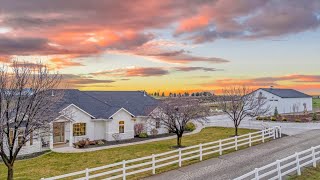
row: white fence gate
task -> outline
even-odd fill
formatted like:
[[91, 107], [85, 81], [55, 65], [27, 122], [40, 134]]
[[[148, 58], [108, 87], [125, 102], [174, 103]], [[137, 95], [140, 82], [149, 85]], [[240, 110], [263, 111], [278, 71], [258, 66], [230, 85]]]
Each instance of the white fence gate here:
[[317, 163], [320, 159], [320, 145], [315, 147], [311, 147], [311, 148], [294, 154], [285, 158], [281, 159], [262, 167], [256, 169], [233, 180], [245, 180], [247, 179], [262, 180], [266, 179], [271, 180], [282, 180], [283, 177], [291, 173], [295, 172], [299, 175], [301, 175], [301, 168], [304, 167], [308, 166], [313, 165], [313, 167], [316, 167]]
[[53, 177], [47, 178], [42, 178], [42, 180], [53, 180], [67, 178], [72, 179], [83, 180], [93, 179], [95, 178], [112, 180], [111, 179], [121, 179], [125, 180], [129, 176], [148, 171], [152, 172], [152, 174], [155, 174], [157, 169], [175, 164], [181, 167], [183, 162], [190, 160], [195, 159], [202, 161], [203, 157], [208, 155], [215, 154], [222, 155], [224, 151], [233, 149], [237, 150], [242, 147], [247, 146], [251, 147], [253, 143], [260, 142], [264, 143], [268, 139], [275, 139], [281, 137], [281, 128], [277, 126], [277, 127], [268, 128], [260, 131], [246, 134], [245, 135], [237, 136], [212, 142], [197, 145], [170, 151], [159, 154], [154, 154], [150, 156], [129, 160], [123, 160], [123, 161], [99, 167], [93, 168], [88, 168], [84, 170], [76, 172]]

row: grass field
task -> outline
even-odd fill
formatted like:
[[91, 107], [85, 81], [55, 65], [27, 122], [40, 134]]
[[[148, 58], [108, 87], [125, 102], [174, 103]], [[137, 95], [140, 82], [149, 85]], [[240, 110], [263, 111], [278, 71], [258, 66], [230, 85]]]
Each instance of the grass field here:
[[320, 108], [320, 99], [319, 98], [315, 99], [317, 98], [313, 98], [313, 108]]
[[[143, 144], [116, 148], [84, 153], [73, 153], [68, 154], [51, 152], [32, 159], [17, 161], [14, 166], [15, 173], [14, 174], [15, 179], [31, 180], [32, 179], [39, 179], [43, 177], [49, 177], [82, 170], [86, 168], [91, 168], [121, 161], [150, 155], [172, 150], [172, 147], [176, 142], [175, 138], [170, 140], [166, 140]], [[186, 146], [196, 145], [202, 143], [214, 141], [232, 136], [234, 133], [234, 128], [211, 127], [203, 129], [200, 133], [183, 137], [182, 144]], [[4, 164], [0, 164], [0, 179], [6, 179], [6, 168]], [[167, 171], [178, 167], [175, 165], [161, 169], [157, 172]], [[245, 134], [253, 131], [254, 130], [243, 129], [239, 129], [240, 134]], [[148, 172], [141, 175], [138, 177], [147, 176], [151, 174]], [[199, 162], [197, 160], [189, 163]], [[207, 159], [212, 157], [206, 157]]]
[[314, 167], [307, 168], [302, 170], [302, 175], [300, 176], [294, 175], [296, 176], [291, 176], [291, 177], [287, 179], [292, 180], [319, 180], [320, 178], [320, 165], [318, 164], [317, 168], [312, 168]]

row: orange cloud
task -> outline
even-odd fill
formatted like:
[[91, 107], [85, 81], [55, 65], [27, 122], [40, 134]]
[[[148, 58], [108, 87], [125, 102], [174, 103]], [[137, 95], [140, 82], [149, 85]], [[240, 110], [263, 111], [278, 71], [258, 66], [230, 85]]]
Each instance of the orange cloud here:
[[62, 58], [58, 57], [54, 57], [56, 58], [53, 58], [49, 60], [50, 64], [53, 64], [50, 66], [52, 66], [56, 69], [62, 69], [68, 67], [81, 66], [85, 66], [82, 63], [78, 62], [75, 61], [71, 59], [73, 57]]
[[60, 83], [61, 88], [75, 88], [84, 87], [89, 86], [87, 87], [94, 86], [102, 86], [106, 87], [109, 86], [110, 83], [114, 83], [115, 82], [114, 80], [100, 79], [96, 79], [92, 77], [83, 76], [79, 75], [69, 74], [62, 74], [62, 82]]
[[179, 25], [176, 31], [178, 33], [186, 32], [190, 32], [207, 26], [209, 23], [210, 18], [207, 16], [203, 15], [199, 15], [197, 16], [182, 20]]
[[144, 77], [157, 76], [161, 76], [169, 74], [169, 71], [164, 69], [165, 68], [149, 67], [132, 67], [134, 68], [119, 69], [109, 70], [100, 72], [92, 73], [91, 74], [91, 75], [98, 76], [109, 76], [130, 77], [137, 77], [135, 76]]

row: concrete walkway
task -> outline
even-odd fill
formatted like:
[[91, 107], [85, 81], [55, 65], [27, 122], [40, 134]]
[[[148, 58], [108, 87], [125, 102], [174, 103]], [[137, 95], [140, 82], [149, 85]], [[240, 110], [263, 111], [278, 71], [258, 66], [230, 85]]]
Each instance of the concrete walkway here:
[[300, 151], [307, 149], [313, 146], [320, 145], [320, 130], [310, 130], [312, 131], [305, 132], [301, 134], [289, 136], [266, 143], [225, 155], [198, 163], [157, 175], [146, 178], [146, 179], [151, 180], [221, 180], [225, 180], [234, 178], [242, 175], [253, 170], [258, 167], [261, 167], [272, 162], [276, 161], [277, 159], [281, 159]]
[[[137, 142], [129, 143], [115, 145], [96, 147], [92, 148], [78, 149], [71, 147], [68, 146], [64, 147], [53, 148], [52, 151], [60, 153], [76, 153], [89, 152], [101, 150], [127, 146], [135, 145], [139, 144], [143, 144], [153, 142], [165, 140], [172, 139], [176, 138], [176, 134], [172, 136], [166, 137], [153, 139], [141, 141]], [[192, 122], [196, 125], [196, 129], [190, 133], [184, 134], [184, 136], [186, 136], [198, 133], [205, 127], [202, 122]]]
[[[258, 129], [262, 129], [266, 127], [270, 127], [279, 126], [282, 128], [282, 133], [289, 135], [294, 135], [309, 131], [310, 130], [316, 129], [320, 129], [320, 123], [312, 123], [314, 122], [306, 123], [285, 122], [280, 122], [260, 121], [254, 120], [250, 118], [246, 118], [241, 122], [240, 127], [241, 128]], [[207, 126], [211, 126], [230, 127], [234, 127], [233, 122], [227, 115], [216, 115], [218, 116], [214, 116], [208, 117]]]

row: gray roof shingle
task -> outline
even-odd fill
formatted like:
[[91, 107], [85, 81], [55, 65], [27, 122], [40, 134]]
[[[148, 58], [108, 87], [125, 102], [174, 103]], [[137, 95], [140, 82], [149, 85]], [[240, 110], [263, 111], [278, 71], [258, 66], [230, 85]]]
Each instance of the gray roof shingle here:
[[107, 104], [118, 108], [118, 109], [123, 107], [135, 116], [143, 116], [147, 115], [157, 106], [159, 102], [155, 99], [140, 91], [84, 91], [84, 93], [95, 98], [100, 100]]
[[280, 97], [283, 98], [306, 98], [313, 97], [308, 95], [293, 89], [282, 89], [266, 88], [260, 88], [263, 90]]
[[120, 109], [124, 108], [135, 116], [145, 116], [149, 114], [158, 104], [158, 100], [155, 99], [147, 95], [140, 91], [81, 91], [73, 89], [63, 90], [63, 98], [57, 103], [56, 103], [54, 108], [57, 113], [68, 106], [68, 105], [73, 104], [77, 106], [96, 118], [100, 118], [107, 119]]

